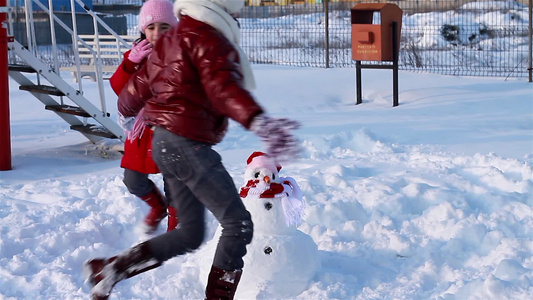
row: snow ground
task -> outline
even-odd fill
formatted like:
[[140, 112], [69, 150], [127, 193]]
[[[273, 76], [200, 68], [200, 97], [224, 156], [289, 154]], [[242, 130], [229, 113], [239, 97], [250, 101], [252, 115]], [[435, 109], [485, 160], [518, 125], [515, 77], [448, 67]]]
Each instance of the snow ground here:
[[[304, 125], [297, 133], [306, 149], [302, 158], [284, 165], [280, 175], [294, 177], [298, 182], [307, 200], [306, 216], [300, 230], [310, 235], [318, 246], [322, 266], [308, 288], [294, 299], [527, 299], [533, 294], [533, 195], [533, 85], [522, 79], [458, 77], [419, 73], [400, 72], [400, 106], [392, 108], [392, 73], [387, 70], [363, 70], [363, 104], [355, 106], [355, 70], [254, 66], [258, 87], [254, 94], [272, 116], [297, 118]], [[0, 299], [87, 299], [90, 291], [81, 277], [81, 265], [88, 258], [113, 255], [146, 238], [138, 233], [137, 226], [147, 211], [146, 205], [128, 193], [123, 183], [118, 152], [98, 149], [53, 113], [45, 110], [39, 101], [10, 81], [10, 96], [13, 170], [0, 173]], [[171, 259], [162, 267], [117, 284], [111, 299], [202, 299], [204, 287], [200, 284], [197, 253]], [[260, 140], [233, 122], [226, 139], [216, 147], [238, 188], [242, 183], [247, 158], [253, 151], [262, 150]], [[208, 236], [212, 237], [218, 224], [209, 216]], [[108, 99], [116, 98], [109, 87], [106, 92]], [[156, 175], [153, 179], [162, 187], [161, 177]], [[111, 100], [111, 111], [116, 117], [116, 107]]]

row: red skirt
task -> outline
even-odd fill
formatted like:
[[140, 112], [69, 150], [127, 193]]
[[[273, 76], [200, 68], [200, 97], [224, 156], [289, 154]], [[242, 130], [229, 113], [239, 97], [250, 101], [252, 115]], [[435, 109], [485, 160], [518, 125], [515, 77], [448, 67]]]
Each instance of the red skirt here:
[[135, 139], [131, 140], [127, 138], [124, 145], [124, 155], [121, 161], [120, 167], [146, 174], [155, 174], [160, 172], [152, 157], [152, 141], [153, 131], [150, 127], [146, 126], [141, 136]]

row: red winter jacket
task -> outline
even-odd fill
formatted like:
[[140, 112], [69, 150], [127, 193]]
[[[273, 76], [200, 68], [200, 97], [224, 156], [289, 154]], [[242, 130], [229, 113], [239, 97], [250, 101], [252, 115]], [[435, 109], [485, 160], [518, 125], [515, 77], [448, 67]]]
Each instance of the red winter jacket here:
[[[121, 167], [146, 174], [154, 174], [160, 172], [152, 158], [151, 142], [153, 133], [150, 127], [146, 127], [141, 136], [133, 140], [127, 138], [124, 144], [124, 154], [121, 160]], [[145, 60], [138, 64], [132, 62], [128, 59], [131, 50], [124, 53], [124, 58], [122, 62], [110, 79], [110, 84], [114, 92], [118, 95], [122, 90], [130, 78], [145, 61]]]
[[243, 76], [239, 68], [239, 55], [232, 43], [218, 31], [211, 26], [187, 16], [181, 16], [179, 23], [160, 37], [153, 52], [139, 71], [134, 74], [119, 96], [118, 105], [119, 111], [125, 116], [135, 116], [144, 105], [146, 123], [163, 127], [176, 134], [194, 140], [214, 144], [221, 141], [227, 130], [229, 117], [248, 128], [254, 117], [263, 112], [262, 108], [256, 103], [252, 96], [243, 86]]
[[124, 59], [110, 79], [110, 84], [114, 92], [119, 95], [121, 91], [124, 87], [132, 75], [132, 74], [136, 72], [145, 61], [145, 59], [138, 64], [131, 62], [128, 58], [132, 50], [128, 50], [124, 55]]

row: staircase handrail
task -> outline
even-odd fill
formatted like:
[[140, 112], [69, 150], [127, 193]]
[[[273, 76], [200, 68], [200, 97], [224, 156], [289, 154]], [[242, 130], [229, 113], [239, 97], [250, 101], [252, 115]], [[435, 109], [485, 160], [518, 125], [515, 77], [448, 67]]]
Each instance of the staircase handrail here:
[[[68, 33], [72, 36], [73, 40], [74, 55], [74, 59], [77, 71], [76, 73], [78, 77], [82, 75], [79, 53], [75, 50], [78, 48], [78, 43], [84, 46], [93, 55], [96, 79], [98, 87], [98, 91], [100, 98], [100, 105], [103, 112], [107, 113], [104, 88], [103, 83], [102, 61], [100, 55], [100, 48], [98, 34], [98, 24], [104, 28], [112, 35], [116, 38], [117, 42], [126, 47], [130, 47], [128, 43], [108, 25], [93, 11], [80, 0], [71, 0], [71, 10], [73, 17], [73, 25], [75, 22], [75, 3], [84, 9], [93, 19], [93, 21], [96, 39], [96, 51], [77, 34], [77, 31], [74, 24], [72, 29], [57, 17], [53, 12], [53, 7], [48, 8], [41, 2], [37, 0], [25, 0], [26, 7], [30, 9], [25, 11], [32, 11], [31, 8], [31, 3], [35, 3], [40, 9], [49, 14], [51, 27], [51, 30], [55, 30], [53, 26], [54, 21]], [[26, 24], [26, 28], [33, 28], [29, 18], [25, 18]], [[78, 78], [79, 89], [83, 94], [82, 78]], [[30, 36], [29, 43], [34, 40], [31, 37], [31, 32], [28, 32], [28, 36]], [[29, 45], [29, 49], [34, 49], [33, 45]], [[59, 66], [54, 67], [59, 73]], [[49, 0], [49, 5], [52, 3]]]
[[[79, 0], [71, 0], [71, 8], [73, 23], [72, 29], [59, 18], [54, 12], [52, 1], [24, 0], [24, 6], [27, 40], [28, 44], [24, 46], [14, 39], [7, 44], [16, 64], [15, 56], [19, 57], [37, 71], [37, 86], [41, 86], [40, 81], [41, 76], [50, 82], [55, 87], [59, 89], [64, 95], [56, 95], [61, 97], [61, 105], [63, 105], [63, 96], [67, 97], [79, 106], [114, 136], [124, 141], [123, 131], [116, 122], [110, 119], [110, 115], [106, 110], [102, 71], [102, 59], [100, 55], [100, 44], [92, 45], [77, 34], [76, 19], [76, 8], [74, 1], [83, 8], [93, 17], [95, 28], [95, 36], [98, 37], [98, 29], [99, 25], [108, 30], [109, 34], [116, 38], [118, 45], [130, 46], [123, 38], [114, 31], [99, 17]], [[56, 58], [52, 66], [39, 58], [37, 54], [38, 44], [35, 38], [36, 33], [33, 24], [33, 10], [34, 4], [47, 14], [50, 22], [50, 29], [55, 32], [51, 34], [53, 50], [56, 51], [55, 29], [56, 24], [71, 35], [73, 46], [83, 45], [89, 52], [93, 58], [101, 107], [99, 111], [84, 95], [81, 80], [80, 56], [78, 52], [74, 53], [79, 86], [77, 90], [62, 79]], [[7, 10], [9, 23], [8, 30], [11, 36], [15, 35], [12, 15], [14, 11], [13, 6], [5, 6], [9, 8], [1, 10]], [[31, 81], [20, 75], [20, 71], [14, 71], [10, 76], [17, 76], [19, 84], [33, 85]], [[101, 131], [95, 134], [91, 133], [85, 134], [94, 143], [92, 135], [103, 136]], [[76, 122], [69, 119], [68, 123], [77, 126]], [[44, 103], [48, 102], [41, 100], [45, 96], [35, 96]], [[87, 116], [82, 116], [85, 125]], [[13, 0], [9, 0], [11, 5]]]
[[108, 25], [99, 17], [98, 18], [97, 14], [88, 7], [80, 0], [74, 0], [83, 8], [104, 28], [119, 41], [126, 47], [129, 47], [129, 44]]
[[[35, 3], [38, 6], [45, 12], [52, 16], [54, 20], [50, 20], [50, 25], [54, 21], [58, 23], [62, 28], [72, 36], [73, 41], [72, 41], [74, 49], [74, 60], [76, 67], [77, 71], [77, 76], [80, 76], [81, 72], [80, 71], [80, 59], [77, 51], [76, 51], [78, 43], [81, 42], [90, 52], [93, 56], [95, 62], [100, 62], [100, 58], [90, 45], [88, 45], [84, 40], [79, 37], [75, 31], [75, 13], [73, 14], [73, 26], [74, 30], [71, 29], [53, 13], [50, 13], [50, 11], [44, 4], [37, 0], [25, 0], [25, 4], [26, 8], [24, 12], [33, 11], [31, 4], [31, 2]], [[98, 84], [98, 90], [100, 95], [101, 109], [106, 113], [105, 106], [101, 104], [105, 102], [105, 95], [102, 99], [103, 92], [103, 88], [101, 84]], [[96, 63], [95, 66], [97, 77], [97, 81], [102, 78], [101, 73], [101, 67], [100, 63]], [[83, 88], [82, 81], [78, 77], [78, 88], [81, 93], [83, 93]], [[26, 17], [26, 28], [31, 28], [30, 20]], [[30, 52], [34, 48], [28, 37], [28, 41]], [[60, 73], [58, 66], [55, 66], [56, 72]], [[76, 11], [71, 5], [71, 11], [74, 12]], [[30, 32], [26, 35], [30, 36]], [[27, 3], [30, 2], [30, 5]]]

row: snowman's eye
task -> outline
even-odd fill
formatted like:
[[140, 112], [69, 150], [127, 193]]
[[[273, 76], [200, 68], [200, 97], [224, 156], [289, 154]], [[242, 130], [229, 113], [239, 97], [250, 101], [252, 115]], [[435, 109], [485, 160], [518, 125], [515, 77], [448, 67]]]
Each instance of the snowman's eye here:
[[259, 178], [260, 174], [260, 172], [256, 172], [254, 175], [255, 178]]
[[277, 179], [276, 178], [275, 174], [273, 174], [272, 177], [273, 180]]

